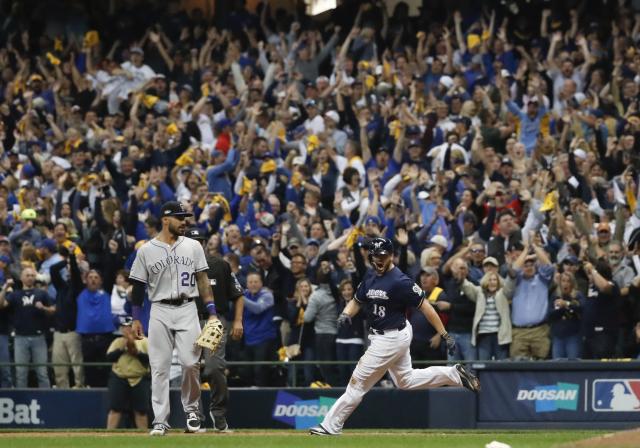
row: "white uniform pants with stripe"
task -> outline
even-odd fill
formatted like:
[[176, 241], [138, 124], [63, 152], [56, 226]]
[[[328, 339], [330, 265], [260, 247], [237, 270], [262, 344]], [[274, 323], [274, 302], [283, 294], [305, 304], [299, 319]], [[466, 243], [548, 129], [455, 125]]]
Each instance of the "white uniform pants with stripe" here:
[[323, 420], [322, 426], [331, 433], [340, 433], [345, 422], [360, 403], [367, 392], [389, 371], [392, 379], [398, 388], [408, 390], [433, 388], [443, 386], [462, 386], [461, 379], [455, 368], [435, 366], [422, 369], [413, 369], [409, 349], [412, 338], [412, 327], [408, 324], [403, 330], [393, 330], [382, 335], [373, 334], [369, 336], [371, 343], [365, 353], [360, 359], [351, 377], [350, 381], [344, 394], [336, 401]]
[[168, 426], [168, 420], [170, 412], [169, 378], [173, 349], [175, 344], [179, 361], [182, 367], [182, 376], [181, 399], [184, 412], [199, 412], [200, 382], [200, 371], [199, 362], [201, 349], [194, 344], [201, 331], [195, 302], [190, 302], [180, 306], [175, 306], [154, 302], [151, 308], [148, 339], [149, 345], [149, 357], [152, 380], [152, 405], [155, 418], [153, 424], [161, 423]]

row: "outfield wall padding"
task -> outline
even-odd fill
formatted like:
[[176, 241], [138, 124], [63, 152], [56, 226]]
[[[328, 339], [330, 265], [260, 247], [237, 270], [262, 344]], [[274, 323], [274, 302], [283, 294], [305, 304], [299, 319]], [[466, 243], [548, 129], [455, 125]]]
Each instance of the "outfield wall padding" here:
[[[349, 420], [345, 428], [438, 428], [461, 429], [484, 428], [615, 428], [640, 426], [640, 362], [582, 362], [560, 363], [556, 362], [516, 363], [505, 362], [500, 364], [471, 364], [481, 379], [483, 389], [479, 396], [460, 388], [445, 388], [411, 391], [383, 388], [372, 388]], [[11, 389], [0, 391], [0, 428], [103, 428], [106, 424], [108, 398], [106, 389], [67, 390]], [[228, 421], [233, 428], [295, 429], [303, 430], [318, 423], [344, 390], [299, 388], [277, 389], [231, 388]], [[179, 391], [171, 390], [171, 427], [184, 428], [184, 416], [181, 409]], [[203, 408], [208, 409], [209, 391], [203, 393]], [[206, 425], [211, 427], [210, 417], [206, 414]], [[125, 418], [124, 426], [131, 422]]]

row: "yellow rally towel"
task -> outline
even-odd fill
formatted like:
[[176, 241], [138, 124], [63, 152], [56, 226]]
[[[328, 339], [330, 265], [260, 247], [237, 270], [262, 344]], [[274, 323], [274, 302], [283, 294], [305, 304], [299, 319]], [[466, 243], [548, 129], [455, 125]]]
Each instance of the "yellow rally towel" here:
[[371, 90], [374, 86], [376, 81], [375, 77], [371, 75], [367, 75], [365, 78], [365, 88], [366, 86], [367, 90]]
[[148, 185], [147, 182], [147, 178], [141, 176], [138, 185], [140, 188], [144, 189], [144, 194], [143, 192], [142, 199], [145, 201], [149, 199], [150, 197], [149, 193], [147, 190]]
[[[25, 90], [26, 85], [24, 81], [20, 78], [16, 78], [13, 85], [13, 94], [16, 95]], [[19, 131], [23, 132], [24, 127], [24, 123], [22, 121], [17, 124]], [[22, 130], [19, 129], [22, 124]]]
[[398, 140], [400, 136], [401, 130], [400, 126], [400, 122], [399, 120], [395, 120], [389, 123], [389, 131], [395, 140]]
[[194, 150], [191, 146], [177, 158], [175, 162], [176, 165], [181, 167], [184, 166], [192, 165], [194, 162], [193, 153], [194, 155]]
[[385, 79], [389, 79], [391, 76], [391, 65], [386, 61], [384, 61], [383, 64], [383, 76]]
[[359, 237], [363, 236], [366, 234], [361, 226], [358, 226], [353, 228], [346, 241], [345, 244], [347, 248], [352, 248], [357, 241]]
[[470, 50], [478, 45], [480, 45], [481, 41], [480, 36], [477, 34], [469, 34], [467, 37], [467, 46]]
[[317, 149], [319, 145], [319, 139], [317, 135], [313, 134], [307, 137], [307, 149], [310, 153]]
[[201, 95], [204, 96], [209, 96], [210, 92], [210, 87], [208, 83], [203, 83], [201, 86]]
[[429, 303], [435, 303], [437, 300], [440, 294], [443, 290], [443, 289], [439, 287], [435, 287], [430, 294], [428, 298]]
[[632, 212], [635, 211], [637, 205], [637, 201], [634, 193], [630, 185], [628, 184], [627, 183], [625, 190], [626, 199], [630, 209]]
[[232, 221], [232, 217], [229, 203], [227, 199], [221, 194], [216, 194], [211, 198], [212, 202], [220, 204], [224, 211], [223, 220], [230, 222]]
[[18, 202], [19, 205], [21, 210], [23, 210], [25, 209], [24, 196], [26, 192], [27, 191], [23, 188], [20, 188], [16, 194]]
[[[72, 241], [67, 239], [62, 244], [62, 246], [68, 249], [70, 248], [70, 247], [73, 243]], [[76, 245], [74, 251], [74, 253], [76, 256], [84, 254], [78, 245]]]
[[543, 203], [539, 210], [541, 212], [549, 211], [554, 209], [556, 205], [558, 199], [556, 190], [550, 192], [546, 195]]
[[46, 52], [46, 57], [52, 65], [56, 66], [60, 65], [61, 61], [55, 56], [50, 52]]
[[166, 126], [166, 132], [170, 135], [175, 135], [179, 133], [179, 129], [177, 125], [173, 122]]
[[91, 30], [86, 33], [83, 40], [83, 44], [88, 47], [92, 47], [97, 45], [100, 41], [98, 32], [94, 30]]
[[146, 108], [151, 108], [158, 102], [159, 98], [159, 97], [152, 95], [144, 95], [142, 98], [142, 102]]
[[55, 39], [54, 37], [54, 51], [63, 51], [64, 49], [62, 40], [60, 37], [56, 37]]
[[356, 162], [360, 162], [363, 163], [362, 158], [358, 156], [352, 156], [348, 161], [348, 166], [354, 166], [352, 165]]
[[95, 180], [98, 179], [98, 175], [91, 173], [93, 174], [86, 175], [82, 177], [78, 183], [78, 189], [83, 192], [86, 192], [90, 190], [91, 183]]
[[272, 159], [270, 159], [263, 162], [260, 168], [260, 172], [261, 174], [265, 174], [275, 172], [277, 167], [276, 162]]
[[84, 141], [80, 138], [79, 138], [75, 140], [68, 140], [65, 142], [65, 146], [64, 150], [65, 154], [71, 154], [73, 150], [78, 148], [83, 142]]
[[300, 326], [304, 325], [304, 309], [300, 307], [299, 312], [297, 318], [296, 325]]
[[244, 176], [242, 182], [242, 186], [239, 193], [243, 196], [247, 194], [251, 191], [252, 187], [252, 183], [250, 179], [248, 177]]
[[301, 177], [300, 173], [296, 171], [293, 174], [290, 181], [292, 186], [295, 187], [299, 186], [302, 180]]

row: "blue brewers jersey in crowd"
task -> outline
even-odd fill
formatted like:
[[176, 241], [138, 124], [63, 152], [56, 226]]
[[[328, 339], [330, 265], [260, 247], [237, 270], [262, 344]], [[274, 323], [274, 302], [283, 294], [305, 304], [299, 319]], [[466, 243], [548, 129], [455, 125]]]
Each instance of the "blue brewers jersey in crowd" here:
[[377, 330], [397, 329], [405, 324], [407, 307], [420, 307], [425, 297], [424, 291], [410, 278], [399, 269], [395, 267], [379, 277], [372, 268], [368, 270], [363, 280], [358, 287], [354, 299], [360, 304], [365, 306], [368, 313], [368, 318], [371, 323], [371, 327]]

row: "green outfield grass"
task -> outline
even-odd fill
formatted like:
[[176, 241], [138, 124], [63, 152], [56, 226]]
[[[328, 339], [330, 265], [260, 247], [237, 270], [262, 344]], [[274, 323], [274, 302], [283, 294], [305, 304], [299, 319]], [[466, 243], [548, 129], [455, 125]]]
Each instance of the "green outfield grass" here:
[[141, 432], [112, 432], [102, 431], [93, 433], [68, 431], [50, 432], [0, 432], [0, 448], [60, 448], [64, 447], [85, 448], [119, 448], [174, 447], [179, 446], [193, 448], [205, 447], [210, 448], [256, 448], [271, 447], [275, 448], [324, 447], [372, 448], [376, 447], [393, 448], [411, 448], [416, 447], [441, 448], [484, 448], [485, 444], [495, 440], [508, 444], [515, 448], [538, 447], [550, 447], [569, 442], [590, 438], [605, 433], [601, 431], [574, 431], [552, 430], [524, 431], [473, 431], [359, 430], [346, 431], [341, 437], [327, 437], [309, 436], [305, 431], [289, 431], [239, 430], [232, 434], [183, 434], [174, 429], [167, 437], [152, 438]]

